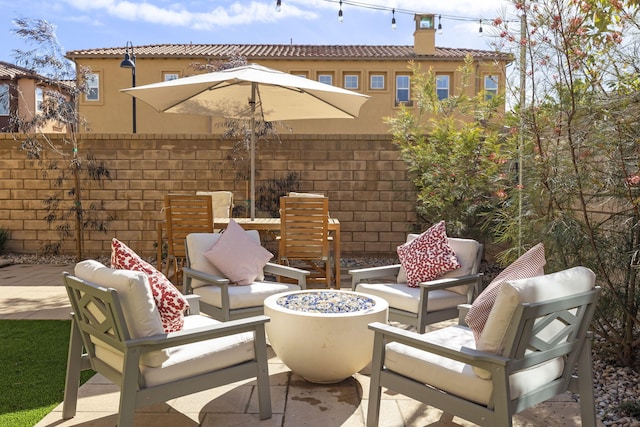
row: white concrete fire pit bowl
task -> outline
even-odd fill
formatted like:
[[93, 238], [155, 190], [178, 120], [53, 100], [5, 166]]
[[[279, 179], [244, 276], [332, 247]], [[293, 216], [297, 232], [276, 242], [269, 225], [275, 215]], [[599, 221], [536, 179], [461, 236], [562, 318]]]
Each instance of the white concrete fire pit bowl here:
[[368, 329], [368, 324], [374, 322], [388, 322], [388, 304], [384, 299], [371, 295], [355, 292], [328, 290], [302, 290], [272, 295], [264, 300], [264, 314], [270, 317], [271, 321], [266, 324], [267, 337], [276, 355], [294, 372], [313, 383], [335, 383], [344, 380], [367, 366], [372, 358], [373, 332]]

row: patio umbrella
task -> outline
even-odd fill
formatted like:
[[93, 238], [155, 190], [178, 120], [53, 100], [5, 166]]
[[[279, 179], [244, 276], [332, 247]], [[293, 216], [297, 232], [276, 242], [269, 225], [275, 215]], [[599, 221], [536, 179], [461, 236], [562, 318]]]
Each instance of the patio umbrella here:
[[250, 192], [251, 206], [251, 219], [255, 219], [255, 119], [266, 121], [278, 121], [304, 119], [354, 118], [358, 116], [360, 108], [369, 97], [365, 95], [254, 64], [121, 90], [148, 104], [160, 112], [214, 116], [235, 119], [249, 119], [251, 126], [251, 139], [250, 150], [251, 172]]

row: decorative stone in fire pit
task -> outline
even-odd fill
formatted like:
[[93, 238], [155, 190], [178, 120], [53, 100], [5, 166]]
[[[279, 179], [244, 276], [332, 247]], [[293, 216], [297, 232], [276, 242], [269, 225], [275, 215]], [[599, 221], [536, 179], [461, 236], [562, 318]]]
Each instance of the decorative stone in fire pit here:
[[388, 303], [380, 297], [353, 292], [326, 290], [303, 290], [272, 295], [264, 300], [264, 313], [272, 319], [266, 325], [267, 336], [276, 355], [294, 372], [300, 375], [308, 381], [316, 383], [332, 383], [339, 382], [359, 371], [370, 363], [372, 356], [373, 334], [366, 325], [373, 322], [387, 322], [388, 314]]

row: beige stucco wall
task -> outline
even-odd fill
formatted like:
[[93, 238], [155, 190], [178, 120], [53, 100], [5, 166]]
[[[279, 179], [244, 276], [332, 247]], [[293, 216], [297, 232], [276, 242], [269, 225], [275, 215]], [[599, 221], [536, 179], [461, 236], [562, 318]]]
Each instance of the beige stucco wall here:
[[[386, 135], [282, 135], [281, 142], [270, 142], [257, 150], [257, 188], [268, 180], [283, 178], [291, 171], [300, 174], [301, 190], [323, 193], [330, 197], [330, 213], [341, 221], [343, 254], [392, 254], [415, 222], [415, 195], [403, 161], [399, 160], [399, 152]], [[156, 226], [163, 218], [162, 207], [164, 195], [170, 192], [194, 192], [198, 190], [233, 190], [236, 205], [247, 199], [248, 182], [237, 175], [244, 169], [234, 169], [232, 161], [228, 160], [234, 141], [223, 141], [207, 135], [159, 134], [82, 134], [80, 138], [80, 154], [89, 151], [111, 171], [112, 179], [101, 188], [94, 183], [84, 182], [84, 205], [105, 200], [106, 207], [117, 219], [111, 223], [109, 233], [88, 232], [86, 239], [86, 256], [109, 255], [111, 237], [116, 237], [146, 256], [155, 256]], [[0, 134], [0, 226], [11, 231], [6, 249], [18, 252], [35, 253], [46, 241], [58, 238], [54, 228], [46, 223], [42, 201], [55, 191], [52, 173], [49, 179], [42, 178], [38, 165], [27, 159], [11, 136]], [[65, 246], [65, 252], [75, 255], [75, 246], [71, 240]], [[60, 135], [52, 135], [53, 140], [59, 142]]]
[[[294, 134], [386, 134], [389, 130], [383, 119], [393, 115], [399, 110], [395, 103], [395, 79], [398, 74], [410, 75], [407, 60], [352, 60], [266, 59], [253, 60], [248, 57], [248, 62], [256, 62], [264, 66], [295, 74], [303, 74], [316, 81], [319, 74], [332, 74], [336, 86], [344, 87], [344, 74], [359, 74], [360, 87], [357, 91], [371, 97], [363, 106], [358, 118], [351, 120], [308, 120], [290, 121], [285, 124], [292, 128]], [[119, 133], [132, 132], [132, 98], [119, 90], [133, 86], [131, 70], [119, 67], [122, 57], [108, 58], [77, 58], [75, 63], [88, 67], [100, 76], [100, 101], [87, 101], [82, 98], [78, 109], [91, 125], [89, 131], [100, 133], [112, 132]], [[206, 117], [159, 113], [143, 102], [137, 102], [137, 133], [174, 133], [179, 132], [220, 134], [222, 128], [217, 125], [221, 121]], [[169, 58], [145, 57], [138, 54], [136, 58], [136, 86], [163, 81], [163, 73], [178, 73], [181, 77], [196, 74], [191, 64], [206, 61], [198, 57]], [[429, 59], [418, 60], [425, 72], [430, 68], [439, 73], [449, 73], [452, 77], [452, 92], [457, 93], [461, 84], [461, 74], [458, 69], [463, 65], [463, 58], [433, 60], [431, 56]], [[504, 86], [504, 70], [496, 67], [492, 61], [477, 62], [475, 78], [466, 89], [466, 94], [472, 96], [482, 89], [483, 75], [499, 74], [500, 86]], [[382, 90], [370, 90], [369, 83], [371, 74], [385, 74], [386, 89]]]

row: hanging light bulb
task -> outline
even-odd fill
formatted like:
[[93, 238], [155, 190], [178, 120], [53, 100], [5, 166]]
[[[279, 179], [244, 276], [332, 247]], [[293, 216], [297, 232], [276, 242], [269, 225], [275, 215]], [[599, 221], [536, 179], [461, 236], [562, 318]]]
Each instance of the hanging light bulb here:
[[393, 30], [396, 30], [397, 27], [396, 22], [395, 13], [395, 9], [393, 9], [392, 12], [392, 17], [391, 26]]
[[442, 34], [443, 32], [441, 21], [441, 15], [439, 15], [438, 20], [438, 25], [437, 30], [438, 34]]
[[343, 22], [343, 17], [342, 4], [342, 0], [340, 0], [339, 3], [338, 21], [341, 23]]
[[276, 3], [276, 11], [279, 12], [281, 11], [281, 0], [277, 0]]
[[482, 33], [483, 32], [482, 23], [482, 19], [480, 19], [479, 22], [480, 24], [479, 29], [479, 33]]

